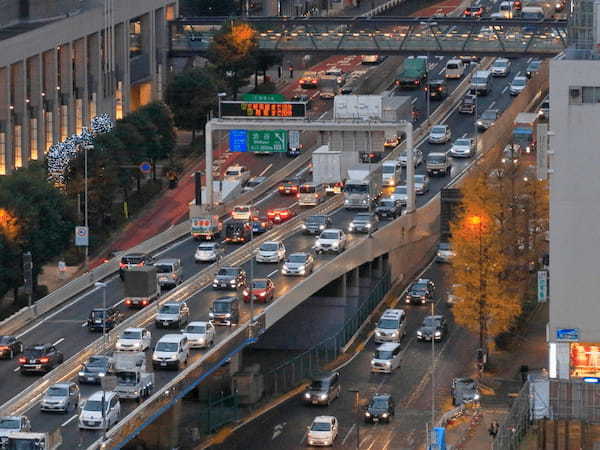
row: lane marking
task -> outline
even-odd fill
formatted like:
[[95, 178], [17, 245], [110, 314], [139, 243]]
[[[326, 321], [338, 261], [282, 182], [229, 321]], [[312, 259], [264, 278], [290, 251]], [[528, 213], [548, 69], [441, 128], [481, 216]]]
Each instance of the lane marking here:
[[493, 101], [488, 107], [488, 109], [492, 109], [496, 103], [496, 101]]
[[348, 431], [343, 440], [342, 441], [342, 445], [344, 445], [349, 437], [356, 426], [355, 422]]
[[279, 269], [275, 269], [275, 270], [267, 275], [267, 278], [269, 278], [275, 274], [279, 272]]
[[62, 338], [58, 339], [54, 344], [51, 345], [56, 346], [57, 346], [65, 340], [64, 338]]
[[12, 371], [16, 372], [20, 371], [20, 367], [17, 367]]
[[261, 172], [260, 172], [259, 176], [263, 176], [272, 168], [273, 164], [272, 163], [270, 164]]
[[82, 329], [83, 328], [87, 326], [87, 322], [83, 322], [81, 325]]
[[76, 414], [69, 419], [63, 423], [62, 422], [61, 427], [65, 427], [72, 422], [77, 418], [80, 417]]
[[510, 85], [506, 85], [502, 91], [500, 92], [503, 94], [508, 90], [509, 86]]
[[418, 100], [418, 98], [416, 97], [412, 99], [411, 104], [413, 104], [417, 102]]
[[446, 67], [442, 67], [442, 68], [438, 73], [438, 75], [440, 75], [444, 72], [445, 68]]

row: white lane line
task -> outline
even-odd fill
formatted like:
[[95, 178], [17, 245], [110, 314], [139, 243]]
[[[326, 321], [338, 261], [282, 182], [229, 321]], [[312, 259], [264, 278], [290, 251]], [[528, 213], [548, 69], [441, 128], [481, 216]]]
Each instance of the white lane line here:
[[465, 138], [468, 134], [469, 133], [464, 133], [462, 136], [462, 138]]
[[73, 422], [77, 417], [78, 419], [78, 415], [75, 415], [63, 423], [62, 422], [61, 427], [66, 427], [69, 423]]
[[356, 424], [353, 424], [350, 429], [349, 429], [347, 433], [342, 441], [342, 446], [343, 446], [349, 437], [352, 433], [352, 432], [356, 426]]
[[500, 92], [503, 94], [506, 92], [509, 87], [509, 85], [506, 85], [502, 91]]
[[496, 102], [497, 101], [493, 101], [489, 106], [488, 109], [491, 109], [495, 106]]
[[259, 175], [259, 176], [263, 176], [272, 168], [273, 164], [269, 164]]
[[297, 201], [288, 206], [288, 208], [293, 208], [293, 207], [298, 205], [298, 202]]
[[412, 99], [411, 104], [413, 104], [417, 102], [418, 101], [418, 97], [417, 99], [416, 97]]
[[20, 367], [17, 367], [12, 371], [17, 372], [20, 370]]
[[441, 67], [443, 68], [438, 72], [438, 75], [440, 75], [445, 71], [445, 67]]
[[57, 346], [65, 340], [64, 338], [61, 338], [57, 340], [53, 345], [53, 346]]
[[306, 433], [303, 433], [302, 439], [301, 439], [300, 444], [301, 446], [306, 438]]
[[87, 326], [87, 321], [86, 321], [82, 323], [81, 326], [83, 328]]
[[267, 278], [269, 278], [275, 274], [279, 271], [279, 269], [275, 269], [275, 270], [267, 275]]

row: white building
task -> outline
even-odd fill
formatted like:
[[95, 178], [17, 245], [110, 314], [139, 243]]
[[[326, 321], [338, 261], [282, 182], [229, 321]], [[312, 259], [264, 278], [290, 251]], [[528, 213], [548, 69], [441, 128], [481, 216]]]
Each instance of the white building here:
[[550, 129], [553, 134], [549, 145], [554, 153], [551, 158], [550, 197], [550, 315], [548, 330], [550, 376], [559, 378], [600, 377], [600, 59], [571, 59], [567, 58], [550, 62]]

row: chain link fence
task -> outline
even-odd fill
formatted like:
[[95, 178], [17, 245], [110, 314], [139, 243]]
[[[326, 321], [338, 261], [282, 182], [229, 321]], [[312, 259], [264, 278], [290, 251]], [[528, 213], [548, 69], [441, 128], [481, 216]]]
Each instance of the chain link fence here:
[[530, 418], [531, 404], [530, 406], [529, 383], [527, 381], [522, 387], [518, 395], [513, 402], [509, 413], [501, 425], [493, 444], [492, 450], [518, 450], [521, 441], [528, 431], [532, 424]]
[[391, 275], [388, 269], [381, 279], [376, 283], [367, 299], [363, 301], [356, 313], [344, 323], [343, 327], [335, 334], [299, 355], [264, 374], [264, 398], [272, 397], [289, 391], [297, 386], [314, 372], [320, 370], [322, 366], [336, 359], [342, 352], [342, 348], [350, 339], [391, 288]]

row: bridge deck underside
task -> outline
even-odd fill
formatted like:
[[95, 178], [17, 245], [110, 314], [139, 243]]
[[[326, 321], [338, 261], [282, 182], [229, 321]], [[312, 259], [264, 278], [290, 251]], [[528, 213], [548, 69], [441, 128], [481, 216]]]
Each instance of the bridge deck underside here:
[[[525, 55], [551, 55], [559, 53], [564, 50], [566, 43], [566, 27], [559, 23], [548, 23], [524, 26], [520, 25], [483, 25], [473, 20], [473, 23], [445, 24], [425, 24], [421, 23], [391, 27], [377, 31], [361, 29], [352, 25], [311, 24], [292, 27], [281, 24], [257, 26], [257, 35], [260, 49], [285, 52], [314, 53], [394, 54], [405, 53], [464, 54]], [[208, 48], [216, 29], [202, 25], [173, 23], [171, 31], [171, 52], [173, 56], [204, 53]]]

